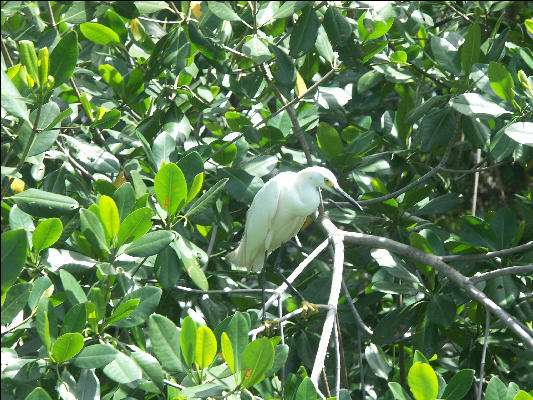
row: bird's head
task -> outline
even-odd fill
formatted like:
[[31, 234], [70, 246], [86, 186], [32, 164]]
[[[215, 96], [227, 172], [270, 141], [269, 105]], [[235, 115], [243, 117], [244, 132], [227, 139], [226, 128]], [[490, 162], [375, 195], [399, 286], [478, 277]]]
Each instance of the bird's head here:
[[319, 187], [329, 191], [338, 193], [359, 209], [363, 211], [360, 205], [350, 196], [343, 190], [340, 187], [335, 176], [329, 169], [322, 167], [317, 166], [313, 166], [300, 171], [300, 174], [311, 181], [316, 187]]

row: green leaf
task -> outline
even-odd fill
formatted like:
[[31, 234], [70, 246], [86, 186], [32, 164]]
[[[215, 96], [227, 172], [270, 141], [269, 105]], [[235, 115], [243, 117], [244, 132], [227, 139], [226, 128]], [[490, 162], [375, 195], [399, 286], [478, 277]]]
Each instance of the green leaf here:
[[450, 108], [444, 108], [442, 109], [435, 109], [424, 116], [419, 126], [417, 136], [421, 141], [421, 150], [424, 152], [428, 152], [446, 146], [454, 133], [456, 117]]
[[124, 80], [122, 76], [112, 65], [106, 64], [102, 64], [98, 66], [98, 72], [104, 81], [105, 82], [116, 91], [119, 95], [123, 95], [125, 86]]
[[60, 219], [56, 218], [51, 218], [41, 221], [37, 226], [32, 236], [33, 250], [36, 254], [54, 244], [60, 237], [63, 230], [63, 226]]
[[40, 387], [36, 387], [28, 396], [26, 396], [24, 400], [53, 400], [50, 396], [44, 389]]
[[112, 313], [109, 318], [106, 322], [106, 325], [109, 325], [113, 323], [121, 320], [126, 317], [134, 311], [140, 302], [140, 298], [132, 298], [118, 306]]
[[465, 93], [456, 97], [450, 101], [450, 105], [458, 112], [467, 116], [483, 118], [495, 118], [511, 112], [504, 109], [495, 103], [486, 99], [486, 98], [479, 94], [475, 93]]
[[136, 201], [135, 192], [131, 183], [125, 181], [119, 188], [115, 190], [112, 196], [119, 211], [120, 219], [122, 223], [127, 216], [131, 213], [135, 206]]
[[317, 396], [316, 390], [310, 378], [306, 376], [302, 381], [299, 386], [297, 391], [296, 394], [295, 400], [316, 400]]
[[86, 303], [88, 300], [85, 293], [80, 285], [74, 276], [64, 269], [60, 269], [59, 273], [62, 284], [67, 295], [68, 300], [74, 305], [82, 303]]
[[487, 248], [490, 250], [499, 250], [498, 245], [498, 239], [495, 233], [487, 222], [480, 218], [475, 216], [461, 216], [459, 222], [464, 227], [464, 231], [461, 236], [462, 240], [473, 245]]
[[117, 236], [117, 242], [116, 247], [118, 248], [124, 244], [137, 241], [149, 231], [152, 225], [152, 210], [148, 207], [143, 207], [134, 211], [125, 218], [120, 225], [120, 227]]
[[361, 40], [366, 41], [376, 39], [381, 37], [387, 33], [390, 29], [394, 21], [394, 18], [389, 18], [385, 21], [376, 20], [374, 21], [366, 19], [366, 10], [361, 16], [358, 21], [358, 30]]
[[210, 11], [219, 18], [223, 20], [232, 21], [239, 21], [241, 20], [237, 13], [225, 2], [207, 2]]
[[455, 319], [456, 315], [456, 306], [452, 298], [448, 295], [441, 294], [443, 295], [437, 295], [432, 298], [428, 306], [427, 311], [427, 315], [430, 321], [444, 328], [451, 326]]
[[47, 296], [42, 296], [39, 301], [36, 316], [36, 326], [37, 332], [49, 355], [50, 353], [51, 346], [57, 336], [57, 319], [52, 305]]
[[219, 170], [220, 174], [230, 179], [229, 180], [226, 185], [227, 192], [235, 199], [244, 203], [250, 204], [252, 202], [253, 198], [259, 189], [263, 186], [263, 182], [260, 178], [252, 176], [241, 169], [235, 168], [224, 168]]
[[413, 214], [420, 216], [435, 214], [440, 214], [454, 209], [459, 206], [462, 202], [462, 197], [455, 193], [449, 193], [432, 199], [422, 207]]
[[198, 367], [202, 369], [208, 367], [212, 362], [217, 352], [217, 342], [213, 332], [210, 328], [205, 326], [202, 326], [197, 329], [196, 334], [196, 344], [195, 349], [194, 362]]
[[451, 39], [451, 35], [446, 37], [432, 36], [430, 40], [431, 48], [433, 54], [439, 66], [452, 73], [452, 74], [459, 75], [461, 71], [460, 64], [460, 57], [459, 48], [456, 42]]
[[[160, 391], [164, 391], [163, 384], [163, 371], [159, 363], [156, 358], [140, 349], [136, 349], [135, 351], [131, 353], [132, 357], [142, 369], [144, 375], [146, 375], [150, 380], [153, 383], [158, 387]], [[130, 348], [135, 346], [130, 345]]]
[[64, 35], [54, 48], [50, 55], [49, 68], [49, 72], [54, 78], [54, 87], [57, 87], [67, 81], [73, 74], [78, 58], [78, 37], [76, 32], [73, 30]]
[[126, 254], [136, 257], [147, 257], [158, 253], [168, 246], [171, 243], [175, 236], [173, 231], [159, 230], [147, 233], [130, 245], [125, 251]]
[[121, 118], [121, 114], [119, 110], [114, 109], [109, 111], [108, 111], [99, 119], [93, 122], [90, 126], [91, 128], [103, 130], [104, 129], [111, 129], [119, 122]]
[[[533, 398], [532, 394], [528, 393], [523, 390], [521, 390], [514, 396], [513, 400], [533, 400]], [[530, 30], [530, 32], [533, 28], [533, 27], [528, 27]]]
[[464, 369], [457, 372], [452, 378], [449, 382], [444, 391], [441, 398], [447, 400], [460, 400], [464, 398], [470, 389], [472, 385], [473, 380], [475, 371], [472, 369]]
[[85, 347], [72, 361], [72, 362], [76, 367], [81, 368], [100, 368], [104, 367], [116, 358], [118, 351], [114, 348], [109, 345], [105, 344], [96, 344]]
[[152, 314], [149, 318], [148, 323], [149, 333], [153, 352], [166, 370], [172, 373], [180, 372], [184, 372], [186, 369], [181, 358], [180, 345], [180, 332], [173, 322], [166, 317], [156, 314]]
[[263, 337], [248, 344], [244, 350], [242, 357], [242, 385], [245, 387], [250, 387], [255, 385], [263, 380], [267, 371], [272, 367], [274, 359], [274, 347], [268, 338]]
[[323, 26], [326, 32], [328, 37], [332, 43], [342, 46], [350, 37], [352, 33], [352, 27], [346, 19], [340, 12], [336, 7], [328, 7], [324, 15]]
[[365, 348], [365, 358], [375, 375], [383, 379], [388, 380], [388, 376], [391, 370], [391, 368], [388, 363], [380, 347], [379, 347], [374, 344], [371, 344]]
[[470, 26], [467, 34], [463, 43], [460, 47], [460, 59], [462, 68], [465, 72], [465, 76], [468, 77], [470, 74], [473, 65], [479, 61], [481, 44], [481, 32], [480, 27], [476, 22]]
[[497, 376], [493, 376], [487, 385], [485, 393], [485, 400], [499, 400], [506, 398], [507, 387]]
[[154, 263], [154, 267], [156, 268], [156, 274], [159, 282], [163, 288], [169, 288], [175, 286], [181, 274], [182, 269], [179, 260], [175, 251], [172, 247], [169, 246], [164, 249], [158, 254]]
[[526, 145], [533, 146], [533, 122], [516, 122], [505, 128], [505, 134], [516, 142]]
[[125, 384], [136, 381], [142, 378], [142, 371], [140, 367], [136, 364], [134, 360], [122, 353], [117, 352], [113, 361], [112, 361], [104, 367], [103, 372], [111, 379], [116, 382], [121, 384]]
[[[270, 44], [269, 48], [275, 56], [276, 64], [278, 70], [273, 72], [274, 77], [281, 85], [289, 87], [294, 87], [296, 80], [296, 70], [293, 62], [285, 52], [277, 46], [271, 45]], [[229, 124], [229, 120], [227, 117], [228, 122]], [[227, 112], [226, 116], [229, 114]]]
[[28, 301], [32, 287], [31, 283], [21, 283], [13, 285], [9, 288], [3, 301], [1, 312], [1, 325], [9, 325], [13, 320], [26, 305]]
[[433, 400], [437, 398], [438, 390], [438, 381], [435, 372], [431, 366], [427, 364], [419, 362], [415, 362], [410, 369], [408, 375], [408, 385], [416, 400]]
[[100, 198], [98, 207], [100, 219], [104, 228], [106, 232], [106, 237], [110, 237], [111, 241], [117, 236], [120, 226], [120, 221], [118, 209], [113, 199], [103, 194]]
[[343, 152], [343, 145], [337, 130], [326, 122], [320, 122], [317, 129], [317, 140], [319, 148], [329, 157], [332, 158], [339, 155]]
[[238, 372], [242, 370], [242, 355], [249, 342], [248, 336], [248, 332], [250, 329], [249, 322], [242, 313], [236, 312], [232, 317], [225, 330], [226, 331], [231, 342], [235, 367], [235, 371]]
[[497, 277], [492, 279], [487, 282], [486, 292], [489, 297], [500, 306], [504, 308], [508, 308], [514, 304], [519, 294], [519, 291], [513, 277], [508, 275]]
[[242, 52], [250, 58], [257, 63], [263, 63], [267, 61], [272, 57], [270, 52], [265, 44], [258, 37], [254, 36], [249, 40], [245, 43], [242, 48]]
[[95, 43], [103, 45], [107, 45], [114, 42], [120, 42], [120, 39], [117, 33], [116, 33], [111, 29], [103, 25], [96, 23], [88, 22], [80, 24], [80, 30], [83, 35], [89, 40]]
[[[211, 158], [216, 162], [222, 165], [230, 165], [234, 161], [237, 154], [237, 147], [233, 142], [226, 147], [218, 153]], [[211, 148], [215, 151], [219, 150], [227, 144], [227, 142], [223, 140], [215, 140], [210, 143]]]
[[7, 113], [19, 118], [27, 122], [31, 125], [29, 121], [29, 113], [25, 102], [25, 98], [21, 96], [18, 90], [14, 84], [2, 68], [1, 73], [1, 80], [2, 84], [0, 85], [1, 97], [1, 106]]
[[396, 382], [389, 382], [388, 385], [392, 393], [395, 400], [411, 400], [410, 396], [400, 384]]
[[235, 368], [235, 363], [234, 354], [231, 342], [226, 332], [222, 332], [221, 339], [221, 344], [222, 354], [226, 363], [227, 363], [228, 367], [233, 374], [240, 371]]
[[279, 345], [275, 346], [275, 355], [273, 365], [265, 374], [265, 377], [270, 377], [277, 373], [287, 361], [289, 353], [289, 347], [283, 343]]
[[285, 18], [292, 15], [309, 4], [307, 1], [286, 1], [280, 4], [282, 5], [277, 9], [272, 18], [277, 19]]
[[197, 247], [193, 243], [181, 236], [180, 236], [172, 242], [172, 246], [178, 255], [192, 281], [202, 290], [208, 290], [208, 283], [204, 272], [201, 268], [197, 256]]
[[69, 360], [78, 354], [82, 349], [84, 345], [84, 339], [81, 333], [76, 332], [74, 333], [67, 333], [57, 338], [52, 347], [52, 357], [57, 363], [61, 363]]
[[[58, 126], [60, 122], [69, 117], [73, 112], [72, 108], [68, 108], [63, 111], [61, 111], [49, 124], [44, 127], [44, 131], [46, 131]], [[41, 131], [40, 136], [42, 133]]]
[[77, 332], [82, 333], [86, 326], [87, 318], [86, 303], [81, 303], [73, 306], [68, 310], [63, 319], [63, 323], [60, 331], [60, 335], [67, 333], [72, 333]]
[[197, 200], [190, 207], [185, 214], [185, 217], [190, 218], [194, 216], [203, 212], [213, 206], [218, 198], [218, 195], [224, 188], [229, 179], [225, 178], [220, 180], [208, 190]]
[[51, 295], [54, 288], [52, 282], [48, 276], [43, 276], [36, 279], [33, 283], [33, 288], [30, 294], [28, 301], [28, 305], [33, 312], [37, 306], [40, 299], [43, 294]]
[[35, 217], [54, 217], [71, 214], [73, 211], [77, 210], [79, 206], [78, 202], [70, 197], [65, 196], [54, 193], [44, 191], [37, 189], [31, 188], [15, 195], [10, 198], [19, 206], [21, 210]]
[[305, 54], [311, 50], [315, 44], [318, 33], [318, 28], [319, 24], [317, 16], [312, 6], [310, 5], [303, 9], [303, 10], [291, 32], [289, 45], [290, 49], [290, 55], [293, 57], [299, 57]]
[[491, 87], [497, 95], [501, 98], [510, 102], [513, 102], [515, 94], [512, 89], [515, 85], [513, 79], [511, 75], [505, 66], [497, 62], [491, 61], [488, 68], [488, 75]]
[[190, 369], [192, 364], [195, 359], [196, 341], [197, 328], [195, 323], [193, 319], [188, 315], [183, 321], [181, 326], [180, 345], [181, 349], [181, 353], [186, 364]]
[[95, 248], [103, 250], [107, 252], [109, 251], [107, 244], [106, 236], [101, 222], [99, 218], [94, 213], [90, 211], [85, 209], [80, 209], [80, 229], [83, 234], [92, 246], [96, 247]]
[[18, 229], [14, 230], [8, 231], [1, 235], [1, 287], [3, 291], [10, 287], [17, 279], [24, 267], [27, 255], [28, 243], [27, 235], [24, 229]]
[[513, 241], [518, 227], [516, 215], [511, 208], [506, 207], [497, 211], [490, 220], [490, 226], [492, 231], [496, 234], [497, 240], [497, 245], [498, 249], [504, 249], [513, 246]]
[[155, 312], [160, 300], [162, 292], [160, 288], [153, 286], [145, 286], [131, 292], [126, 295], [119, 304], [119, 307], [127, 302], [131, 299], [139, 299], [140, 301], [138, 305], [133, 312], [129, 314], [124, 318], [119, 321], [113, 323], [110, 325], [122, 328], [130, 328], [141, 324], [145, 322], [151, 314]]
[[179, 167], [176, 164], [171, 163], [163, 165], [156, 175], [154, 181], [154, 187], [156, 198], [161, 207], [171, 216], [177, 213], [183, 206], [187, 198], [187, 184], [184, 175]]
[[130, 19], [136, 18], [140, 16], [140, 12], [136, 6], [134, 1], [115, 1], [112, 3], [113, 9], [121, 16]]

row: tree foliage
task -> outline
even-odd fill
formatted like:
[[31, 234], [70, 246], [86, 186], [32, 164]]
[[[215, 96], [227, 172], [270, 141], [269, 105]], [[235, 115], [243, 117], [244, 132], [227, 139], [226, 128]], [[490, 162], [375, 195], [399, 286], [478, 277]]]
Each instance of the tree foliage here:
[[[1, 174], [2, 178], [2, 397], [7, 399], [254, 398], [314, 399], [322, 397], [393, 399], [530, 399], [533, 379], [533, 210], [531, 169], [533, 157], [533, 9], [529, 2], [157, 2], [22, 2], [2, 2]], [[268, 259], [288, 275], [298, 266], [309, 265], [294, 282], [305, 298], [319, 305], [319, 314], [304, 318], [298, 301], [290, 292], [278, 290], [267, 318], [281, 320], [283, 328], [268, 336], [260, 322], [261, 296], [256, 275], [232, 268], [224, 256], [234, 249], [242, 234], [248, 206], [263, 183], [280, 171], [297, 171], [309, 165], [323, 165], [335, 172], [341, 186], [364, 206], [364, 214], [328, 194], [316, 221]], [[283, 283], [270, 267], [267, 273], [269, 295]], [[281, 315], [274, 307], [279, 295]]]

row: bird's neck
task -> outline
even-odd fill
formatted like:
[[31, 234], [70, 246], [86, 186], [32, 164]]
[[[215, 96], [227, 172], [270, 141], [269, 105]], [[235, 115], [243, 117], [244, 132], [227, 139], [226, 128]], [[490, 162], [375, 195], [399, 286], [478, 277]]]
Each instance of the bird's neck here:
[[302, 215], [310, 215], [316, 211], [320, 202], [320, 197], [318, 188], [313, 185], [310, 185], [309, 182], [305, 182], [304, 180], [298, 179], [295, 185], [297, 190], [296, 191], [300, 200], [300, 210]]

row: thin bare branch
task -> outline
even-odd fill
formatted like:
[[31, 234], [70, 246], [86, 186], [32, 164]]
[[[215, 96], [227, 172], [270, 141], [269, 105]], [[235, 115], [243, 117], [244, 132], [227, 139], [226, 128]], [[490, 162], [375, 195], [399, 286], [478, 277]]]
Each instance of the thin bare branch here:
[[513, 266], [499, 269], [480, 274], [481, 275], [476, 275], [470, 278], [470, 282], [475, 283], [506, 275], [524, 275], [533, 273], [533, 265], [522, 265], [520, 266]]
[[510, 248], [486, 253], [482, 254], [462, 255], [454, 255], [440, 256], [440, 260], [446, 262], [467, 261], [482, 260], [509, 255], [533, 249], [533, 241], [530, 241], [524, 244]]
[[477, 400], [481, 400], [484, 374], [486, 356], [490, 326], [490, 313], [486, 309], [485, 331], [484, 336], [484, 341], [482, 353], [481, 358], [478, 388], [477, 395]]

